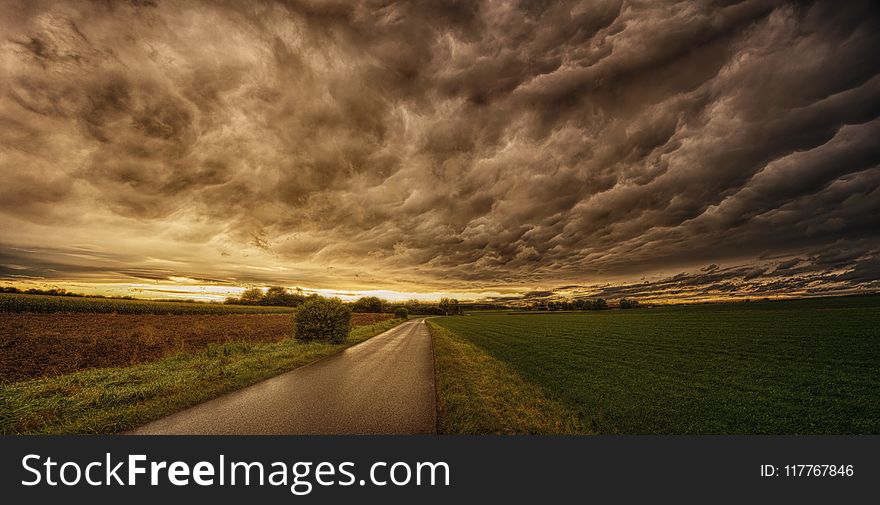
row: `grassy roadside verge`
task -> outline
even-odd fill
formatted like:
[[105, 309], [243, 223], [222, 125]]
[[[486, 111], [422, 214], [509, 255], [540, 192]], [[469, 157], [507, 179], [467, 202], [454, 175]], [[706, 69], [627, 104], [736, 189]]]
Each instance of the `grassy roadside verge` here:
[[0, 434], [61, 434], [82, 433], [97, 434], [123, 431], [187, 407], [306, 364], [366, 340], [399, 324], [401, 320], [390, 320], [353, 328], [346, 342], [339, 344], [301, 342], [290, 339], [278, 342], [239, 342], [211, 345], [197, 352], [183, 353], [155, 361], [128, 367], [91, 369], [64, 375], [0, 385]]
[[429, 319], [427, 323], [433, 337], [437, 394], [438, 398], [438, 432], [442, 434], [584, 434], [588, 433], [576, 414], [560, 403], [550, 398], [538, 387], [525, 381], [511, 367]]

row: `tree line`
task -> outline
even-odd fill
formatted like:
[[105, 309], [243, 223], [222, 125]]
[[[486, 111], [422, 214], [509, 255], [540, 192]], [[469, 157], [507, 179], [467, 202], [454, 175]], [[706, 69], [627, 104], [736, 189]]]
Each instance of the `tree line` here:
[[[584, 299], [569, 300], [547, 301], [536, 302], [526, 307], [530, 310], [563, 311], [593, 311], [606, 310], [612, 308], [606, 300], [602, 298]], [[623, 309], [632, 309], [641, 307], [639, 302], [633, 299], [621, 298], [618, 302], [618, 308]]]
[[88, 295], [80, 293], [71, 292], [61, 288], [38, 289], [38, 288], [21, 289], [14, 287], [4, 286], [0, 288], [0, 293], [15, 294], [27, 294], [53, 296], [79, 297], [125, 299], [134, 299], [130, 296], [115, 296], [93, 295]]
[[278, 286], [270, 286], [265, 292], [259, 288], [250, 288], [243, 291], [239, 297], [227, 297], [224, 303], [236, 305], [252, 305], [275, 306], [297, 307], [301, 305], [310, 297], [320, 297], [316, 294], [307, 295], [299, 288], [291, 291], [284, 287]]
[[[464, 309], [477, 310], [508, 309], [506, 305], [478, 303], [463, 303], [454, 298], [442, 298], [437, 302], [423, 302], [414, 299], [403, 302], [393, 302], [374, 296], [365, 296], [347, 304], [354, 313], [393, 313], [400, 308], [406, 309], [409, 315], [461, 315]], [[278, 286], [273, 286], [264, 291], [258, 287], [245, 290], [240, 297], [229, 297], [225, 303], [247, 305], [287, 306], [297, 307], [309, 299], [320, 295], [314, 294], [307, 295], [299, 288], [292, 290]], [[526, 306], [526, 310], [559, 311], [598, 311], [613, 308], [605, 298], [582, 299], [538, 301]], [[632, 309], [642, 307], [636, 299], [621, 298], [617, 303], [619, 309]]]
[[[366, 296], [345, 304], [355, 313], [397, 313], [399, 308], [405, 309], [409, 315], [462, 315], [462, 306], [458, 300], [453, 298], [442, 298], [438, 303], [421, 302], [417, 300], [411, 300], [404, 302], [391, 302], [375, 296]], [[224, 303], [238, 305], [253, 305], [276, 306], [298, 307], [310, 299], [324, 298], [315, 293], [307, 295], [299, 288], [291, 290], [281, 286], [271, 286], [265, 290], [258, 288], [250, 288], [241, 293], [239, 297], [228, 297]]]
[[[352, 302], [343, 302], [355, 313], [395, 313], [399, 309], [405, 309], [409, 315], [461, 315], [464, 309], [473, 310], [495, 310], [510, 309], [509, 305], [493, 303], [462, 303], [454, 298], [442, 298], [437, 302], [423, 302], [414, 299], [403, 302], [393, 302], [374, 296], [364, 296]], [[310, 299], [323, 299], [320, 295], [314, 293], [306, 295], [301, 288], [289, 289], [282, 286], [271, 286], [264, 290], [260, 288], [248, 288], [239, 297], [227, 297], [223, 303], [237, 305], [251, 305], [289, 307], [298, 307]], [[537, 301], [525, 306], [526, 310], [559, 311], [591, 311], [604, 310], [612, 308], [604, 298], [567, 300]], [[86, 295], [57, 288], [45, 289], [32, 288], [24, 290], [15, 287], [1, 286], [0, 293], [17, 293], [58, 296], [111, 298], [116, 299], [135, 299], [131, 296], [116, 296]], [[616, 305], [621, 309], [632, 309], [642, 307], [636, 299], [621, 298]], [[191, 299], [184, 300], [170, 299], [160, 301], [179, 302], [197, 302]]]

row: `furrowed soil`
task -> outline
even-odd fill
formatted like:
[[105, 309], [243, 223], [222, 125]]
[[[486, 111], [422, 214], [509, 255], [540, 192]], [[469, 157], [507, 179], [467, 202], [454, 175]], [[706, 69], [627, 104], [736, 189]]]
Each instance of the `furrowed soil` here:
[[[292, 314], [264, 314], [176, 315], [94, 313], [59, 313], [45, 314], [0, 312], [0, 382], [8, 383], [41, 377], [58, 376], [85, 369], [128, 366], [156, 360], [182, 352], [205, 348], [211, 344], [235, 342], [276, 342], [294, 337], [294, 325]], [[369, 325], [392, 319], [391, 314], [352, 314], [352, 327]]]

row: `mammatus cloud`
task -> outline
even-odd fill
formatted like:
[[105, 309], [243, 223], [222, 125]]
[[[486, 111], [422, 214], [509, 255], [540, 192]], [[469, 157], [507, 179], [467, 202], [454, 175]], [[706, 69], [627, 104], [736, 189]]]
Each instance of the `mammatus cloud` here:
[[0, 11], [2, 79], [0, 83], [0, 277], [8, 279], [102, 281], [183, 277], [214, 283], [276, 282], [329, 288], [470, 291], [552, 289], [567, 285], [637, 294], [648, 281], [657, 291], [691, 293], [697, 284], [714, 292], [833, 292], [877, 288], [880, 218], [880, 9], [873, 3], [742, 1], [418, 2], [343, 1], [171, 2], [6, 2]]

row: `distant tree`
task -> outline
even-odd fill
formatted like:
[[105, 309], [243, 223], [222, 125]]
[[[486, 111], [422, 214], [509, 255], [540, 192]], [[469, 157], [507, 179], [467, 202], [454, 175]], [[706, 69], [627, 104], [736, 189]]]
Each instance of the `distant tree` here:
[[378, 313], [383, 312], [385, 304], [383, 300], [377, 297], [369, 296], [371, 297], [363, 297], [359, 299], [352, 304], [352, 309], [354, 312], [365, 313]]
[[592, 302], [591, 306], [591, 310], [604, 310], [608, 308], [608, 304], [607, 304], [606, 300], [605, 300], [601, 298], [597, 298]]
[[293, 292], [289, 294], [293, 303], [293, 306], [299, 306], [307, 300], [306, 296], [301, 288], [295, 288]]
[[451, 309], [451, 300], [448, 298], [442, 298], [439, 302], [438, 306], [441, 312], [445, 315], [450, 315]]
[[438, 304], [422, 302], [415, 300], [409, 300], [403, 304], [408, 311], [410, 315], [418, 314], [419, 315], [443, 315], [444, 313]]
[[568, 300], [560, 300], [556, 301], [551, 301], [547, 303], [548, 310], [554, 310], [565, 311], [572, 310], [574, 306], [572, 301]]
[[260, 305], [284, 305], [288, 293], [286, 288], [279, 286], [270, 286], [260, 300]]
[[418, 300], [414, 299], [410, 299], [404, 303], [404, 307], [408, 310], [410, 314], [422, 314], [422, 304]]
[[394, 310], [394, 317], [400, 319], [407, 319], [409, 315], [409, 311], [404, 307], [399, 307]]
[[438, 307], [443, 315], [460, 315], [461, 311], [458, 300], [453, 298], [442, 298], [439, 303]]
[[296, 307], [300, 305], [305, 301], [306, 297], [302, 293], [300, 289], [295, 292], [290, 292], [286, 288], [279, 286], [270, 286], [259, 302], [260, 305], [275, 306], [283, 306]]
[[625, 298], [622, 298], [619, 302], [619, 309], [631, 309], [639, 307], [639, 303], [637, 300], [633, 300]]
[[241, 295], [239, 299], [240, 303], [246, 305], [256, 305], [260, 303], [264, 298], [264, 294], [262, 290], [258, 288], [251, 288], [244, 291]]

